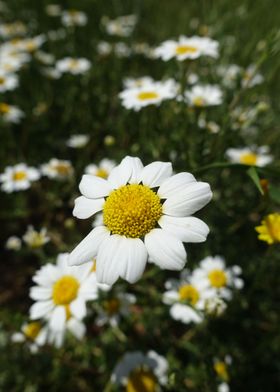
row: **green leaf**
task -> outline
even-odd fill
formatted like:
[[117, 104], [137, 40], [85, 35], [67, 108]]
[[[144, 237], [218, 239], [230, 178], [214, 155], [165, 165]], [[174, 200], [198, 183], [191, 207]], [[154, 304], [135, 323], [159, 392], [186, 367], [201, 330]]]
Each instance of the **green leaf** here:
[[277, 203], [280, 204], [280, 189], [274, 186], [270, 185], [269, 188], [269, 194], [272, 200]]
[[247, 173], [254, 183], [261, 194], [264, 195], [264, 192], [261, 186], [260, 179], [257, 171], [255, 167], [253, 166], [249, 169], [248, 168]]

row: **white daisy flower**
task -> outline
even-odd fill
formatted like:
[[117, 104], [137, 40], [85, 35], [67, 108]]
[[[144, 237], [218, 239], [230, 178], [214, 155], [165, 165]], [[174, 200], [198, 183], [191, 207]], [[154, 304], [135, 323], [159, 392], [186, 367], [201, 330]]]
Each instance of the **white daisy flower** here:
[[133, 109], [138, 112], [140, 109], [149, 105], [160, 105], [164, 100], [173, 98], [177, 95], [179, 87], [177, 83], [173, 79], [169, 79], [165, 81], [154, 81], [149, 83], [145, 83], [143, 86], [131, 88], [128, 88], [121, 92], [119, 95], [122, 101], [123, 106], [128, 109]]
[[115, 327], [119, 324], [121, 317], [125, 317], [129, 315], [131, 306], [133, 304], [136, 302], [136, 297], [131, 294], [119, 292], [114, 296], [110, 295], [109, 298], [105, 299], [100, 303], [102, 307], [98, 309], [98, 314], [96, 319], [96, 323], [98, 326], [102, 326], [108, 323], [111, 327]]
[[25, 24], [20, 21], [14, 21], [16, 22], [8, 23], [1, 23], [0, 28], [0, 36], [6, 39], [12, 38], [13, 37], [17, 37], [23, 35], [25, 35], [27, 32], [27, 28]]
[[20, 238], [16, 236], [12, 236], [8, 238], [5, 245], [5, 248], [9, 250], [13, 250], [17, 251], [21, 249], [22, 243]]
[[155, 50], [155, 57], [161, 58], [162, 60], [167, 61], [173, 58], [175, 58], [180, 61], [188, 59], [196, 59], [202, 56], [209, 56], [214, 58], [218, 58], [218, 49], [219, 45], [218, 42], [211, 39], [207, 37], [203, 37], [195, 36], [189, 38], [185, 36], [180, 36], [177, 41], [173, 40], [168, 40], [164, 42], [158, 47]]
[[142, 76], [144, 77], [134, 78], [125, 78], [123, 82], [124, 87], [125, 89], [136, 88], [142, 87], [146, 85], [149, 85], [155, 82], [154, 79], [148, 76]]
[[243, 74], [241, 84], [243, 88], [250, 88], [260, 84], [263, 83], [264, 79], [264, 78], [261, 74], [257, 72], [257, 68], [256, 65], [253, 64], [246, 68]]
[[56, 62], [56, 68], [59, 72], [64, 73], [70, 73], [74, 75], [83, 74], [87, 72], [90, 69], [91, 65], [90, 61], [85, 58], [76, 58], [66, 57]]
[[107, 56], [112, 53], [113, 49], [113, 47], [111, 43], [105, 41], [99, 41], [96, 47], [98, 55], [99, 53], [102, 56]]
[[40, 173], [37, 169], [33, 167], [28, 167], [25, 163], [21, 163], [14, 166], [10, 166], [6, 167], [4, 173], [0, 174], [1, 189], [7, 193], [11, 193], [15, 191], [25, 190], [29, 188], [32, 182], [38, 180], [40, 177]]
[[51, 179], [66, 179], [73, 176], [73, 168], [71, 162], [67, 160], [61, 160], [54, 158], [52, 158], [48, 163], [41, 165], [41, 173]]
[[232, 296], [232, 289], [243, 289], [244, 283], [240, 276], [242, 272], [241, 268], [239, 266], [235, 265], [231, 267], [226, 267], [225, 262], [223, 258], [219, 256], [211, 257], [213, 256], [208, 256], [200, 262], [199, 267], [193, 271], [193, 275], [204, 287], [212, 290], [215, 295], [227, 300], [230, 300]]
[[62, 13], [61, 20], [63, 25], [67, 27], [78, 26], [84, 26], [86, 25], [88, 20], [87, 16], [84, 12], [73, 9], [69, 9], [71, 10], [63, 11]]
[[46, 37], [42, 34], [31, 38], [27, 38], [22, 40], [18, 43], [19, 45], [19, 49], [27, 52], [32, 53], [39, 49], [46, 41]]
[[0, 69], [0, 93], [13, 90], [18, 87], [19, 83], [18, 80], [18, 76], [14, 74], [8, 73]]
[[116, 56], [121, 58], [125, 57], [125, 58], [130, 56], [132, 54], [132, 50], [131, 49], [126, 43], [122, 42], [116, 42], [114, 46], [114, 52]]
[[241, 67], [235, 64], [230, 64], [228, 65], [222, 65], [218, 67], [217, 68], [217, 73], [221, 78], [221, 82], [227, 87], [231, 88], [235, 87], [237, 80], [240, 76], [242, 71]]
[[273, 158], [272, 155], [269, 155], [269, 147], [267, 146], [256, 147], [252, 146], [253, 147], [235, 148], [230, 148], [226, 151], [226, 155], [231, 162], [235, 163], [239, 163], [252, 166], [258, 166], [262, 167], [272, 162]]
[[66, 324], [72, 317], [78, 320], [82, 320], [86, 315], [86, 301], [97, 299], [98, 293], [98, 289], [96, 279], [96, 274], [92, 272], [92, 266], [90, 263], [77, 267], [70, 267], [67, 265], [68, 253], [58, 255], [56, 266], [52, 264], [47, 264], [37, 271], [32, 280], [38, 285], [32, 287], [30, 291], [30, 296], [35, 302], [30, 309], [30, 316], [31, 320], [37, 320], [42, 318], [48, 321], [50, 330], [61, 331], [65, 330]]
[[148, 257], [155, 264], [164, 269], [180, 270], [184, 267], [186, 260], [186, 252], [182, 242], [201, 242], [205, 241], [209, 231], [208, 226], [198, 218], [190, 216], [203, 207], [211, 200], [212, 194], [209, 184], [197, 181], [191, 173], [181, 173], [172, 175], [172, 165], [168, 162], [154, 162], [144, 167], [139, 158], [125, 157], [121, 163], [112, 170], [107, 180], [96, 176], [84, 175], [79, 187], [82, 195], [75, 200], [73, 215], [81, 219], [86, 219], [98, 212], [103, 211], [104, 225], [94, 228], [88, 235], [72, 252], [69, 259], [70, 265], [79, 265], [95, 257], [97, 261], [97, 280], [102, 283], [112, 284], [120, 277], [133, 284], [140, 278], [144, 271]]
[[47, 341], [47, 327], [42, 324], [41, 322], [37, 321], [33, 321], [28, 323], [24, 323], [21, 328], [21, 332], [14, 333], [11, 337], [11, 341], [15, 343], [20, 343], [27, 342], [31, 353], [37, 353], [40, 346], [43, 346]]
[[87, 145], [89, 141], [89, 135], [83, 134], [78, 134], [74, 135], [71, 135], [69, 139], [67, 140], [66, 144], [68, 147], [75, 148], [81, 148]]
[[202, 107], [220, 105], [222, 102], [222, 92], [218, 86], [210, 85], [196, 85], [191, 88], [191, 89], [186, 91], [184, 95], [188, 104], [192, 106], [198, 107]]
[[126, 16], [121, 16], [115, 19], [110, 20], [108, 17], [103, 17], [101, 21], [106, 30], [107, 34], [117, 36], [123, 37], [127, 37], [131, 35], [135, 27], [137, 20], [137, 16], [135, 15], [124, 15]]
[[117, 365], [114, 370], [111, 377], [111, 382], [119, 386], [125, 386], [127, 392], [142, 391], [156, 391], [160, 390], [160, 386], [166, 385], [167, 381], [168, 363], [166, 359], [158, 354], [154, 351], [149, 351], [146, 355], [139, 351], [126, 353], [122, 359]]
[[61, 6], [58, 4], [48, 4], [45, 9], [47, 15], [54, 17], [60, 16], [62, 12]]
[[53, 64], [55, 60], [55, 56], [52, 54], [45, 52], [41, 50], [35, 53], [35, 58], [42, 63], [46, 65], [48, 65]]
[[19, 123], [24, 116], [24, 112], [16, 106], [10, 105], [6, 103], [2, 102], [0, 102], [0, 117], [4, 122], [17, 124], [18, 123]]
[[88, 165], [85, 169], [85, 173], [88, 174], [107, 179], [111, 172], [114, 168], [116, 166], [116, 162], [108, 159], [107, 158], [103, 158], [98, 165], [92, 164]]
[[40, 231], [36, 231], [32, 225], [31, 225], [29, 226], [28, 226], [27, 230], [23, 237], [23, 240], [29, 247], [34, 249], [39, 248], [43, 246], [50, 241], [50, 237], [48, 237], [46, 228], [42, 228]]

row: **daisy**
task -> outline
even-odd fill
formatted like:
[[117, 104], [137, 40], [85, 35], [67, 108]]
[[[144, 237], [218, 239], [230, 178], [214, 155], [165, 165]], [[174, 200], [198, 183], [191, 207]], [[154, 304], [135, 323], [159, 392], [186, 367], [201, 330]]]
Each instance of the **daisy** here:
[[195, 279], [200, 280], [200, 284], [211, 291], [212, 290], [213, 294], [227, 300], [232, 298], [232, 289], [242, 289], [244, 285], [243, 281], [240, 277], [242, 271], [240, 267], [236, 265], [227, 268], [224, 260], [222, 257], [218, 256], [213, 257], [209, 256], [204, 259], [200, 262], [199, 267], [194, 270], [193, 275]]
[[80, 26], [84, 26], [86, 25], [88, 20], [87, 16], [84, 12], [73, 9], [69, 9], [71, 10], [63, 11], [62, 13], [61, 20], [63, 25], [67, 27]]
[[45, 9], [46, 12], [48, 16], [55, 17], [60, 16], [62, 12], [61, 6], [58, 4], [48, 4]]
[[154, 81], [149, 83], [146, 83], [142, 86], [138, 87], [128, 88], [121, 92], [119, 95], [122, 101], [122, 105], [128, 109], [133, 109], [138, 112], [140, 109], [149, 105], [160, 105], [162, 101], [173, 98], [177, 95], [178, 91], [178, 85], [173, 79], [169, 79], [161, 82], [159, 80], [158, 82]]
[[91, 66], [91, 65], [90, 61], [85, 58], [76, 58], [66, 57], [56, 62], [56, 68], [59, 72], [64, 73], [70, 73], [73, 75], [83, 74], [89, 70]]
[[29, 247], [34, 249], [39, 248], [43, 246], [50, 241], [50, 237], [48, 237], [46, 228], [43, 228], [39, 231], [34, 230], [33, 226], [31, 225], [29, 226], [28, 226], [27, 230], [23, 237], [23, 240]]
[[158, 354], [154, 351], [149, 351], [146, 355], [139, 351], [127, 352], [122, 359], [117, 365], [112, 373], [111, 380], [116, 385], [125, 387], [127, 392], [138, 392], [149, 391], [154, 392], [160, 390], [162, 386], [166, 385], [167, 381], [168, 363], [166, 359]]
[[21, 343], [25, 342], [28, 343], [29, 348], [32, 354], [38, 352], [39, 347], [44, 345], [47, 341], [47, 329], [41, 322], [37, 321], [33, 321], [28, 323], [24, 323], [21, 328], [21, 331], [19, 332], [14, 333], [11, 337], [12, 342], [17, 343]]
[[14, 74], [8, 73], [0, 69], [0, 93], [2, 93], [8, 91], [14, 90], [19, 84], [18, 80], [18, 76]]
[[21, 249], [22, 243], [20, 238], [16, 236], [12, 236], [8, 238], [5, 245], [5, 248], [9, 250], [13, 250], [17, 251]]
[[276, 212], [277, 213], [272, 213], [264, 217], [264, 218], [261, 222], [260, 226], [255, 227], [256, 231], [259, 233], [258, 238], [259, 240], [267, 242], [269, 245], [280, 242], [280, 213]]
[[89, 135], [83, 134], [76, 134], [78, 135], [73, 135], [67, 140], [66, 144], [68, 147], [75, 148], [81, 148], [87, 145], [89, 141]]
[[263, 83], [264, 79], [264, 78], [261, 74], [257, 72], [257, 69], [256, 65], [253, 64], [246, 68], [243, 74], [241, 83], [243, 88], [250, 88], [260, 84]]
[[49, 53], [45, 52], [41, 50], [36, 52], [35, 57], [37, 60], [46, 65], [49, 65], [54, 63], [55, 61], [55, 56]]
[[242, 71], [241, 67], [235, 64], [231, 64], [227, 65], [222, 65], [217, 68], [217, 74], [221, 77], [221, 81], [226, 87], [231, 88], [235, 87], [237, 81], [240, 77]]
[[206, 85], [196, 85], [184, 93], [187, 103], [191, 105], [192, 106], [198, 107], [202, 107], [220, 105], [222, 102], [222, 92], [218, 86]]
[[73, 168], [71, 162], [67, 160], [61, 160], [54, 158], [52, 158], [48, 163], [44, 164], [41, 167], [41, 173], [51, 179], [66, 179], [73, 176]]
[[269, 153], [269, 146], [263, 146], [259, 147], [251, 146], [253, 147], [235, 148], [230, 148], [225, 152], [229, 160], [234, 163], [240, 163], [246, 165], [254, 166], [258, 166], [262, 167], [272, 162], [273, 158]]
[[155, 56], [165, 61], [175, 58], [180, 61], [188, 59], [196, 59], [202, 56], [209, 56], [214, 58], [218, 58], [218, 49], [219, 45], [218, 42], [211, 39], [207, 37], [203, 37], [195, 36], [189, 38], [185, 36], [180, 36], [177, 41], [173, 40], [168, 40], [164, 42], [158, 47], [155, 50]]
[[0, 117], [4, 122], [17, 124], [18, 123], [19, 123], [24, 116], [24, 112], [16, 106], [10, 105], [6, 103], [2, 102], [0, 102]]
[[228, 392], [230, 391], [229, 384], [225, 382], [223, 382], [219, 384], [218, 387], [217, 392]]
[[123, 37], [127, 37], [131, 35], [135, 27], [137, 20], [137, 16], [135, 15], [124, 15], [126, 16], [121, 16], [115, 19], [110, 20], [107, 16], [102, 18], [102, 23], [106, 30], [107, 34], [117, 36]]
[[19, 43], [19, 49], [22, 50], [32, 53], [39, 49], [46, 41], [46, 37], [42, 34], [31, 38], [27, 38], [23, 40]]
[[145, 77], [135, 78], [125, 78], [123, 82], [124, 88], [128, 89], [133, 88], [137, 88], [142, 87], [146, 85], [149, 85], [154, 82], [154, 79], [148, 76], [143, 76]]
[[184, 267], [186, 260], [186, 252], [182, 242], [202, 242], [206, 240], [209, 230], [206, 224], [197, 218], [190, 216], [203, 207], [211, 200], [212, 194], [209, 184], [197, 181], [191, 173], [181, 173], [172, 175], [172, 165], [168, 162], [154, 162], [144, 167], [139, 158], [125, 157], [121, 163], [112, 170], [107, 180], [96, 176], [84, 175], [79, 187], [82, 195], [75, 200], [73, 215], [81, 219], [86, 219], [98, 212], [103, 211], [104, 225], [94, 228], [82, 242], [72, 251], [69, 261], [70, 265], [79, 265], [96, 256], [97, 280], [102, 283], [112, 284], [120, 277], [131, 283], [136, 282], [143, 273], [149, 256], [150, 261], [164, 269], [180, 270]]
[[1, 189], [7, 193], [11, 193], [15, 191], [25, 190], [29, 188], [32, 182], [38, 180], [40, 177], [40, 173], [37, 169], [33, 167], [28, 167], [25, 163], [21, 163], [14, 166], [10, 166], [6, 167], [4, 173], [0, 174]]
[[85, 169], [85, 173], [106, 179], [107, 179], [109, 175], [116, 165], [117, 164], [113, 161], [106, 158], [103, 158], [98, 165], [92, 164], [88, 165]]
[[0, 36], [6, 39], [13, 38], [11, 37], [25, 35], [27, 32], [27, 28], [25, 24], [20, 21], [14, 21], [16, 22], [9, 23], [3, 24], [5, 23], [1, 23], [0, 28]]
[[99, 326], [102, 326], [108, 323], [111, 327], [115, 327], [119, 324], [121, 317], [125, 317], [129, 315], [131, 306], [133, 304], [136, 302], [136, 297], [131, 294], [119, 292], [115, 296], [111, 296], [108, 298], [101, 301], [102, 308], [98, 308], [98, 315], [95, 323]]
[[42, 318], [48, 321], [50, 330], [61, 331], [65, 330], [66, 323], [73, 317], [74, 319], [81, 320], [86, 316], [86, 301], [97, 299], [98, 291], [95, 273], [92, 273], [92, 264], [88, 264], [77, 267], [70, 267], [67, 265], [68, 253], [58, 254], [57, 262], [55, 265], [51, 264], [46, 264], [34, 275], [33, 280], [37, 285], [32, 287], [30, 291], [30, 296], [35, 302], [30, 309], [30, 316], [31, 320], [37, 320]]

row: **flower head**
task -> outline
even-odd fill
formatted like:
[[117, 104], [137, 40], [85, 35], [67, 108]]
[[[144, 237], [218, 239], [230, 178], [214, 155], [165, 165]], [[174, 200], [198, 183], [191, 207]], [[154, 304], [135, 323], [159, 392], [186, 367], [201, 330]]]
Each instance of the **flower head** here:
[[87, 16], [84, 12], [73, 9], [68, 9], [70, 10], [63, 11], [61, 15], [62, 24], [67, 27], [78, 26], [84, 26], [86, 25], [88, 20]]
[[202, 107], [213, 106], [218, 105], [222, 103], [222, 92], [218, 86], [204, 85], [206, 86], [200, 85], [195, 85], [195, 86], [185, 92], [185, 98], [188, 104], [195, 107]]
[[280, 213], [273, 213], [268, 215], [261, 221], [261, 225], [255, 228], [258, 233], [259, 233], [258, 238], [259, 240], [267, 242], [269, 245], [280, 242]]
[[22, 243], [20, 238], [16, 236], [12, 236], [8, 238], [5, 245], [5, 248], [9, 250], [14, 250], [16, 251], [21, 249]]
[[53, 158], [47, 163], [42, 165], [41, 168], [42, 174], [52, 179], [66, 179], [73, 176], [73, 168], [71, 162], [67, 160], [61, 160], [54, 158]]
[[91, 66], [91, 64], [89, 60], [85, 58], [76, 58], [66, 57], [56, 62], [56, 70], [60, 72], [61, 73], [70, 73], [73, 75], [83, 74], [89, 70]]
[[17, 107], [12, 105], [10, 105], [4, 102], [0, 102], [0, 118], [2, 118], [4, 122], [11, 123], [19, 123], [20, 121], [24, 116], [24, 112]]
[[21, 163], [14, 166], [10, 166], [6, 167], [5, 171], [0, 176], [0, 182], [2, 183], [1, 188], [4, 192], [11, 193], [15, 191], [26, 190], [31, 186], [31, 182], [38, 180], [40, 178], [40, 174], [38, 170], [33, 167], [28, 167], [25, 163]]
[[127, 15], [121, 16], [115, 19], [110, 19], [107, 17], [103, 17], [102, 19], [102, 23], [106, 30], [107, 34], [115, 36], [126, 37], [130, 36], [134, 29], [137, 21], [137, 19], [136, 15], [131, 14], [133, 15]]
[[27, 231], [23, 237], [23, 240], [29, 247], [34, 249], [39, 248], [46, 244], [46, 243], [50, 241], [50, 239], [47, 234], [47, 229], [43, 228], [39, 231], [34, 230], [33, 226], [28, 226], [28, 227]]
[[211, 199], [212, 195], [209, 184], [197, 181], [190, 173], [181, 173], [173, 175], [171, 163], [159, 162], [154, 162], [144, 167], [139, 158], [126, 157], [121, 163], [112, 170], [107, 180], [96, 176], [84, 175], [80, 184], [81, 196], [76, 199], [73, 215], [81, 219], [85, 219], [102, 210], [104, 224], [93, 229], [88, 235], [72, 252], [69, 259], [70, 265], [78, 265], [96, 257], [96, 268], [98, 281], [102, 283], [113, 284], [120, 276], [131, 283], [136, 282], [143, 274], [148, 257], [150, 261], [164, 269], [180, 270], [184, 267], [186, 260], [186, 253], [182, 242], [205, 242], [209, 230], [206, 224], [197, 218], [190, 216], [208, 203]]
[[88, 144], [89, 140], [89, 136], [85, 134], [76, 134], [78, 135], [73, 135], [67, 140], [66, 144], [68, 147], [75, 148], [82, 148]]
[[88, 165], [85, 169], [85, 173], [88, 174], [89, 174], [106, 179], [107, 179], [111, 172], [114, 168], [116, 165], [117, 164], [113, 161], [106, 158], [103, 158], [98, 165], [92, 164]]
[[234, 148], [230, 148], [225, 152], [230, 161], [235, 163], [239, 163], [251, 166], [258, 166], [262, 167], [268, 164], [272, 161], [273, 157], [269, 153], [269, 149], [267, 146], [257, 147]]

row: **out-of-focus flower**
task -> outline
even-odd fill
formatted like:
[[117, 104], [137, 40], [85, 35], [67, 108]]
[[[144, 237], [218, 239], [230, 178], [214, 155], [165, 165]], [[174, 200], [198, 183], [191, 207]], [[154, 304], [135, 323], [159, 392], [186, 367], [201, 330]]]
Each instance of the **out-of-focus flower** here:
[[133, 88], [137, 88], [154, 83], [154, 79], [148, 76], [143, 76], [145, 77], [135, 78], [125, 78], [123, 82], [124, 88], [127, 89]]
[[42, 34], [31, 38], [27, 38], [22, 40], [18, 43], [19, 49], [22, 50], [32, 53], [39, 49], [43, 44], [46, 40], [46, 37]]
[[218, 387], [217, 392], [228, 392], [230, 391], [229, 384], [225, 382], [223, 382], [219, 384]]
[[172, 175], [172, 166], [170, 162], [154, 162], [144, 167], [139, 158], [125, 157], [121, 163], [112, 170], [107, 180], [96, 176], [84, 175], [79, 187], [82, 195], [75, 200], [73, 215], [81, 219], [86, 219], [98, 212], [103, 211], [104, 225], [94, 228], [88, 235], [72, 252], [69, 259], [70, 265], [79, 265], [96, 256], [97, 279], [101, 283], [113, 284], [120, 276], [131, 283], [136, 282], [143, 273], [149, 255], [149, 260], [163, 269], [180, 270], [184, 267], [186, 260], [186, 253], [182, 242], [202, 242], [206, 240], [209, 230], [206, 224], [197, 218], [190, 216], [208, 203], [213, 196], [208, 183], [197, 182], [191, 173], [181, 173]]
[[239, 163], [252, 166], [258, 166], [262, 167], [272, 162], [273, 158], [269, 153], [269, 147], [267, 146], [256, 147], [252, 146], [253, 147], [235, 148], [230, 148], [225, 152], [229, 160], [234, 163]]
[[126, 43], [122, 42], [116, 42], [114, 46], [114, 52], [116, 56], [121, 58], [124, 57], [128, 57], [130, 56], [132, 52], [131, 49]]
[[184, 95], [187, 103], [192, 106], [199, 107], [203, 107], [220, 105], [222, 102], [222, 93], [221, 89], [217, 86], [205, 85], [196, 85], [191, 88], [191, 89], [186, 91]]
[[260, 84], [263, 83], [264, 79], [264, 78], [261, 74], [257, 72], [257, 68], [256, 65], [252, 64], [246, 69], [245, 70], [242, 76], [242, 87], [245, 88], [250, 88]]
[[111, 43], [104, 41], [99, 41], [96, 48], [99, 55], [100, 54], [102, 56], [106, 56], [112, 53], [113, 47]]
[[62, 75], [62, 74], [57, 68], [49, 67], [46, 67], [42, 68], [42, 73], [47, 77], [51, 79], [59, 79]]
[[154, 81], [145, 83], [139, 87], [128, 88], [122, 91], [119, 95], [122, 101], [123, 106], [128, 109], [132, 109], [138, 111], [142, 108], [151, 105], [159, 105], [165, 100], [174, 98], [178, 92], [178, 85], [173, 79], [169, 79], [165, 81]]
[[2, 37], [6, 39], [8, 39], [16, 36], [17, 37], [23, 35], [25, 35], [27, 32], [27, 28], [25, 24], [20, 21], [15, 21], [15, 22], [3, 24], [1, 22], [0, 29], [0, 37]]
[[102, 326], [108, 324], [114, 327], [118, 325], [120, 321], [121, 317], [125, 317], [129, 315], [131, 306], [133, 304], [136, 302], [136, 297], [131, 294], [119, 292], [115, 296], [109, 295], [109, 297], [101, 301], [101, 308], [98, 309], [98, 313], [96, 323], [98, 326]]
[[41, 170], [42, 174], [52, 179], [67, 179], [73, 176], [73, 168], [71, 162], [67, 160], [61, 160], [54, 158], [53, 158], [47, 163], [46, 163], [41, 166]]
[[8, 238], [5, 245], [6, 249], [10, 250], [14, 250], [17, 251], [21, 249], [22, 243], [20, 238], [16, 236], [12, 236]]
[[42, 318], [48, 321], [50, 329], [54, 331], [64, 331], [67, 321], [73, 318], [81, 321], [86, 315], [86, 301], [96, 299], [98, 295], [98, 291], [95, 273], [92, 272], [92, 265], [88, 263], [82, 266], [71, 268], [67, 265], [68, 253], [58, 254], [57, 262], [55, 265], [51, 264], [46, 264], [34, 274], [33, 281], [38, 285], [32, 287], [30, 291], [30, 296], [35, 302], [30, 309], [30, 316], [31, 320], [37, 320]]
[[25, 53], [13, 48], [13, 45], [7, 43], [2, 45], [0, 49], [0, 72], [6, 74], [4, 73], [13, 74], [13, 72], [15, 72], [19, 71], [23, 66], [25, 64], [29, 61], [30, 61], [30, 55], [27, 53]]
[[96, 176], [106, 179], [107, 179], [109, 175], [116, 165], [116, 162], [113, 161], [106, 158], [103, 158], [98, 165], [92, 164], [86, 166], [85, 171], [86, 174], [90, 174]]
[[160, 386], [164, 386], [167, 382], [168, 363], [166, 359], [153, 351], [149, 351], [146, 355], [139, 351], [126, 353], [122, 359], [117, 365], [113, 371], [111, 378], [112, 383], [117, 385], [126, 387], [126, 392], [147, 391], [156, 391], [160, 389]]
[[42, 322], [36, 321], [32, 321], [34, 322], [24, 323], [21, 328], [21, 332], [17, 332], [12, 335], [11, 338], [12, 342], [17, 343], [21, 343], [25, 342], [28, 343], [29, 348], [32, 353], [34, 353], [38, 352], [39, 347], [45, 344], [47, 340], [47, 328], [43, 326]]
[[91, 65], [90, 61], [85, 58], [76, 58], [66, 57], [66, 58], [59, 60], [56, 64], [56, 68], [59, 72], [64, 73], [70, 73], [74, 75], [83, 74], [89, 70], [91, 66]]
[[226, 267], [224, 259], [222, 257], [218, 256], [213, 257], [209, 256], [202, 260], [197, 268], [193, 271], [193, 275], [195, 279], [199, 280], [201, 285], [213, 292], [213, 297], [215, 293], [215, 295], [227, 300], [230, 300], [232, 296], [232, 289], [242, 289], [244, 284], [244, 283], [240, 276], [242, 272], [241, 267], [235, 265], [231, 267]]
[[29, 247], [34, 249], [39, 248], [43, 246], [50, 241], [50, 237], [48, 237], [46, 228], [42, 228], [40, 231], [36, 231], [32, 225], [31, 225], [29, 226], [28, 226], [27, 230], [23, 237], [23, 240]]
[[35, 58], [40, 61], [40, 62], [44, 64], [49, 65], [54, 63], [55, 59], [54, 55], [43, 51], [37, 51], [35, 54]]
[[221, 83], [225, 86], [229, 88], [231, 88], [235, 87], [237, 81], [240, 76], [242, 71], [241, 67], [235, 64], [231, 64], [227, 65], [223, 65], [218, 67], [217, 69], [217, 73], [221, 78]]
[[225, 311], [227, 307], [227, 303], [221, 298], [216, 296], [211, 296], [205, 300], [205, 304], [204, 309], [205, 313], [209, 315], [214, 317], [218, 317], [222, 315]]
[[232, 361], [232, 359], [230, 355], [226, 355], [224, 359], [222, 359], [214, 358], [214, 362], [213, 366], [215, 371], [217, 375], [222, 381], [227, 382], [229, 381], [228, 365], [231, 365]]
[[211, 39], [207, 37], [203, 37], [195, 36], [189, 38], [184, 36], [180, 36], [178, 41], [170, 40], [163, 42], [160, 46], [155, 49], [155, 56], [160, 58], [165, 61], [175, 58], [180, 61], [188, 59], [196, 59], [201, 56], [208, 56], [216, 58], [218, 57], [218, 49], [219, 45], [218, 42]]
[[115, 143], [115, 137], [111, 135], [107, 135], [106, 137], [105, 135], [104, 142], [105, 145], [110, 147], [114, 145]]
[[0, 182], [2, 183], [1, 188], [4, 192], [11, 193], [17, 191], [24, 190], [28, 189], [31, 185], [32, 182], [38, 180], [40, 177], [40, 171], [33, 167], [28, 167], [25, 163], [21, 163], [14, 166], [10, 166], [6, 167], [4, 173], [0, 174]]
[[107, 17], [103, 17], [101, 21], [107, 33], [107, 34], [112, 35], [123, 37], [127, 37], [131, 35], [135, 27], [137, 20], [137, 16], [135, 15], [124, 15], [126, 16], [121, 16], [115, 19], [110, 19]]
[[74, 135], [71, 135], [69, 139], [66, 141], [66, 145], [69, 147], [74, 148], [82, 148], [88, 144], [89, 140], [89, 135], [83, 134], [78, 134]]
[[62, 13], [61, 20], [63, 25], [67, 27], [80, 26], [84, 26], [86, 25], [88, 20], [87, 16], [84, 12], [73, 9], [69, 9], [71, 10], [63, 11]]
[[60, 16], [62, 12], [61, 6], [58, 4], [48, 4], [45, 9], [47, 15], [54, 17]]
[[0, 102], [0, 117], [4, 122], [11, 123], [15, 123], [15, 124], [19, 123], [24, 116], [24, 112], [17, 107], [3, 102]]
[[0, 70], [0, 93], [13, 90], [17, 87], [18, 87], [19, 82], [18, 81], [18, 76], [14, 74], [8, 73], [2, 70]]
[[280, 213], [277, 212], [266, 215], [264, 218], [261, 222], [261, 225], [255, 228], [258, 233], [259, 233], [258, 238], [259, 240], [267, 242], [269, 245], [280, 242]]
[[53, 30], [48, 31], [47, 35], [50, 40], [53, 41], [58, 41], [65, 38], [66, 36], [66, 30], [63, 28], [59, 28], [61, 29]]

